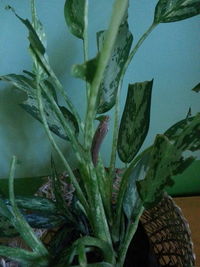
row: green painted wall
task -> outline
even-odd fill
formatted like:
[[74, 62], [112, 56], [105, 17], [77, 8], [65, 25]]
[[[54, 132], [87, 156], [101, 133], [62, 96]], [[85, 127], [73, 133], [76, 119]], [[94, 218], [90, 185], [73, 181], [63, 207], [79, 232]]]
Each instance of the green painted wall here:
[[[160, 25], [152, 34], [139, 51], [129, 69], [125, 78], [121, 101], [122, 107], [125, 100], [127, 84], [154, 78], [154, 83], [151, 116], [151, 124], [148, 136], [143, 147], [150, 145], [153, 141], [156, 133], [162, 133], [172, 124], [185, 117], [190, 106], [194, 115], [199, 109], [200, 95], [190, 91], [199, 81], [200, 59], [199, 47], [200, 43], [199, 24], [199, 16], [180, 22]], [[49, 173], [49, 167], [50, 155], [52, 151], [41, 125], [21, 110], [18, 104], [24, 99], [23, 95], [15, 91], [4, 83], [0, 83], [0, 177], [7, 177], [12, 154], [18, 155], [19, 163], [16, 174], [18, 177], [43, 175]], [[37, 5], [39, 15], [45, 27], [48, 39], [48, 52], [50, 61], [55, 71], [67, 90], [71, 98], [82, 114], [84, 107], [85, 88], [82, 82], [71, 77], [70, 72], [72, 64], [82, 62], [82, 42], [71, 36], [65, 25], [63, 14], [64, 0], [38, 1]], [[28, 43], [26, 38], [27, 33], [24, 27], [11, 12], [5, 11], [4, 7], [9, 4], [13, 6], [22, 17], [30, 17], [29, 6], [30, 1], [24, 0], [17, 1], [1, 0], [0, 5], [0, 75], [11, 73], [21, 73], [23, 69], [31, 69], [31, 62], [27, 51]], [[139, 1], [131, 1], [130, 10], [131, 17], [129, 23], [136, 42], [140, 36], [151, 23], [156, 0], [141, 0]], [[90, 51], [90, 57], [94, 56], [96, 52], [95, 32], [106, 28], [113, 1], [104, 0], [98, 1], [92, 0], [90, 4], [90, 19], [91, 23], [89, 27]], [[106, 139], [102, 150], [102, 154], [106, 164], [110, 148], [111, 130]], [[58, 140], [67, 156], [73, 159], [69, 146]], [[182, 187], [180, 182], [176, 190]], [[196, 155], [200, 158], [200, 154]]]

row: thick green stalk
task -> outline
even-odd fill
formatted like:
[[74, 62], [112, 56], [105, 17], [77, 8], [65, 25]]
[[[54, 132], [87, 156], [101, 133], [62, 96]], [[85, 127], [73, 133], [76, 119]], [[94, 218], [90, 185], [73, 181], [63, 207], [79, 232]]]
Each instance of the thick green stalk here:
[[[84, 17], [84, 27], [83, 40], [83, 44], [84, 60], [85, 62], [88, 61], [88, 0], [85, 0], [85, 4]], [[87, 101], [89, 101], [90, 89], [90, 85], [86, 80], [86, 91]]]
[[9, 197], [12, 208], [13, 217], [12, 222], [15, 227], [19, 232], [21, 236], [26, 242], [33, 250], [35, 252], [40, 256], [48, 257], [48, 252], [47, 250], [42, 243], [37, 237], [33, 231], [20, 212], [15, 202], [14, 187], [14, 177], [16, 161], [16, 157], [14, 155], [13, 157], [10, 170], [9, 181]]
[[107, 31], [103, 48], [100, 54], [100, 56], [96, 73], [91, 85], [88, 107], [87, 106], [87, 111], [85, 123], [85, 146], [87, 151], [90, 151], [90, 147], [92, 142], [93, 132], [93, 123], [96, 111], [96, 106], [99, 88], [107, 65], [110, 58], [115, 41], [118, 33], [119, 27], [126, 11], [128, 7], [128, 0], [115, 0], [111, 19], [109, 27]]
[[41, 89], [40, 86], [38, 86], [37, 91], [37, 96], [40, 113], [44, 127], [50, 141], [50, 142], [59, 156], [67, 170], [72, 183], [74, 185], [76, 192], [77, 196], [84, 208], [87, 214], [88, 214], [89, 207], [81, 188], [80, 187], [77, 181], [77, 179], [74, 175], [74, 174], [65, 157], [60, 149], [56, 143], [49, 128], [46, 118], [42, 101]]
[[[80, 117], [71, 101], [66, 94], [62, 85], [52, 69], [47, 61], [43, 55], [41, 55], [41, 53], [36, 50], [34, 50], [33, 53], [36, 54], [41, 63], [41, 64], [46, 71], [50, 77], [55, 87], [61, 94], [63, 98], [70, 110], [76, 118], [79, 124], [80, 129], [83, 131], [83, 124], [80, 118]], [[31, 47], [30, 49], [32, 49]]]

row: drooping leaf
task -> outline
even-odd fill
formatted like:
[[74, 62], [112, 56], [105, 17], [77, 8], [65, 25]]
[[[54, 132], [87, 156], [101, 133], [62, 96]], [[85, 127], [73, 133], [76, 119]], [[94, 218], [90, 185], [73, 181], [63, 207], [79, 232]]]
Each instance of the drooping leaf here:
[[200, 1], [198, 0], [159, 0], [155, 10], [154, 21], [154, 23], [162, 23], [173, 22], [183, 20], [197, 15], [200, 14]]
[[23, 75], [11, 74], [7, 74], [9, 75], [0, 76], [0, 80], [11, 83], [13, 86], [22, 91], [26, 93], [28, 92], [30, 88], [34, 88], [35, 86], [35, 82], [31, 79], [30, 79]]
[[200, 83], [196, 85], [192, 90], [196, 92], [199, 92], [200, 90]]
[[124, 162], [130, 162], [134, 157], [137, 153], [141, 147], [144, 141], [147, 134], [149, 128], [150, 114], [151, 96], [153, 81], [146, 81], [146, 82], [129, 85], [127, 97], [126, 102], [121, 121], [119, 130], [118, 141], [118, 152], [120, 159]]
[[64, 8], [64, 13], [66, 22], [71, 33], [77, 37], [81, 39], [85, 38], [84, 37], [85, 23], [85, 19], [86, 13], [85, 15], [87, 1], [85, 0], [66, 0]]
[[138, 181], [144, 179], [146, 175], [148, 169], [149, 155], [148, 153], [144, 155], [134, 168], [130, 176], [129, 175], [129, 180], [126, 192], [124, 198], [123, 204], [123, 208], [124, 212], [129, 220], [135, 216], [137, 212], [137, 208], [140, 207], [141, 200], [138, 193], [136, 185], [136, 181]]
[[[68, 140], [68, 138], [66, 135], [65, 131], [64, 131], [60, 121], [52, 109], [51, 105], [47, 100], [45, 97], [43, 100], [45, 113], [50, 130], [63, 139]], [[28, 93], [28, 97], [26, 101], [19, 105], [24, 109], [36, 119], [41, 122], [42, 122], [39, 109], [38, 107], [38, 103], [36, 95], [33, 93]], [[78, 128], [78, 124], [75, 118], [72, 113], [65, 108], [62, 108], [62, 110], [66, 109], [64, 114], [67, 121], [72, 127], [73, 130], [74, 128], [74, 134], [77, 134], [79, 130]]]
[[58, 227], [62, 225], [66, 222], [66, 219], [62, 216], [57, 214], [53, 215], [55, 214], [37, 213], [28, 214], [24, 213], [24, 217], [28, 223], [31, 227], [36, 228], [48, 229]]
[[[104, 78], [100, 86], [100, 92], [98, 104], [98, 108], [97, 113], [101, 114], [109, 110], [114, 106], [121, 77], [125, 63], [129, 55], [133, 39], [133, 37], [129, 29], [128, 23], [126, 19], [121, 25], [117, 36], [109, 62], [107, 66], [104, 74]], [[97, 34], [97, 42], [99, 51], [100, 53], [104, 44], [105, 34], [106, 36], [106, 31], [102, 31]]]
[[[37, 196], [18, 196], [16, 197], [15, 198], [15, 202], [19, 208], [24, 209], [31, 211], [39, 211], [45, 213], [52, 213], [56, 214], [58, 213], [57, 208], [54, 202], [49, 199]], [[8, 199], [3, 200], [5, 201], [6, 205], [9, 205], [10, 203]]]
[[150, 155], [150, 159], [147, 173], [145, 179], [136, 182], [138, 191], [143, 203], [143, 204], [147, 209], [159, 201], [162, 197], [165, 186], [170, 186], [173, 184], [173, 180], [171, 178], [172, 173], [172, 169], [171, 165], [174, 161], [176, 157], [176, 151], [174, 147], [164, 135], [157, 135]]

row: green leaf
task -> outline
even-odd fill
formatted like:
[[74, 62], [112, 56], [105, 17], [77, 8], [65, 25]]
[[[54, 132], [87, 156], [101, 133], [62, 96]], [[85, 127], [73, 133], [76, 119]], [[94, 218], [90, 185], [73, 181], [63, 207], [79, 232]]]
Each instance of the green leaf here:
[[144, 141], [147, 134], [149, 128], [150, 114], [151, 96], [153, 81], [147, 81], [142, 83], [137, 83], [129, 85], [127, 97], [126, 102], [121, 121], [119, 130], [118, 143], [118, 152], [120, 159], [124, 162], [131, 162], [134, 157], [137, 153], [141, 147]]
[[145, 179], [136, 182], [138, 191], [141, 198], [144, 206], [147, 208], [151, 207], [161, 199], [163, 194], [164, 189], [166, 185], [172, 186], [173, 182], [171, 178], [172, 173], [171, 172], [171, 166], [172, 162], [176, 159], [176, 151], [174, 147], [164, 135], [157, 135], [150, 156], [149, 166]]
[[7, 218], [3, 216], [0, 216], [0, 238], [5, 237], [10, 237], [8, 238], [18, 236], [19, 234], [10, 222], [11, 221]]
[[35, 82], [31, 79], [30, 79], [23, 75], [11, 74], [7, 74], [9, 75], [0, 76], [0, 80], [11, 83], [13, 86], [22, 91], [26, 93], [29, 92], [30, 88], [35, 88]]
[[[45, 98], [43, 98], [44, 108], [46, 115], [46, 116], [50, 130], [56, 134], [58, 136], [63, 139], [68, 140], [68, 138], [62, 126], [60, 121], [54, 112], [49, 101]], [[39, 109], [38, 107], [38, 103], [36, 93], [37, 92], [29, 91], [27, 100], [23, 102], [20, 106], [36, 119], [41, 122], [42, 122]], [[65, 117], [67, 121], [71, 126], [74, 131], [74, 134], [78, 134], [79, 128], [78, 129], [78, 124], [73, 114], [64, 107], [61, 107], [61, 111], [63, 112]]]
[[22, 249], [18, 248], [14, 248], [6, 246], [0, 246], [0, 256], [6, 257], [15, 261], [17, 261], [25, 265], [19, 265], [22, 266], [32, 267], [34, 266], [43, 267], [48, 265], [48, 261], [46, 256], [39, 255], [38, 253], [32, 252]]
[[65, 223], [66, 221], [65, 217], [62, 216], [58, 214], [37, 213], [35, 213], [27, 214], [23, 212], [24, 217], [25, 219], [31, 227], [36, 228], [46, 229], [50, 229], [54, 228], [59, 227]]
[[[39, 211], [45, 213], [54, 213], [54, 214], [58, 213], [57, 208], [55, 204], [52, 200], [45, 198], [37, 196], [26, 196], [28, 197], [22, 196], [19, 196], [15, 197], [15, 202], [18, 207], [22, 209], [25, 209], [31, 211]], [[8, 199], [6, 199], [4, 200], [6, 205], [9, 205], [10, 203]]]
[[[112, 108], [116, 102], [116, 98], [120, 83], [121, 78], [123, 71], [124, 66], [128, 58], [133, 40], [133, 36], [129, 30], [128, 22], [124, 20], [119, 29], [109, 62], [105, 70], [103, 81], [101, 82], [100, 89], [100, 93], [98, 101], [98, 108], [97, 113], [104, 113]], [[106, 31], [102, 31], [97, 34], [97, 42], [99, 51], [100, 53], [103, 47], [106, 34]]]
[[77, 78], [80, 78], [89, 82], [90, 83], [92, 83], [93, 79], [95, 75], [98, 63], [98, 56], [82, 64], [79, 64], [73, 65], [72, 70], [72, 75]]
[[84, 37], [85, 23], [85, 14], [87, 2], [86, 0], [66, 0], [64, 8], [64, 13], [66, 22], [71, 33], [77, 37], [81, 39], [85, 38]]
[[138, 193], [136, 185], [136, 181], [143, 180], [145, 177], [148, 170], [149, 157], [149, 153], [147, 153], [141, 158], [134, 168], [132, 172], [129, 177], [129, 181], [127, 187], [127, 189], [124, 198], [123, 204], [123, 208], [124, 212], [129, 220], [130, 220], [136, 216], [134, 215], [136, 215], [141, 203], [141, 200]]
[[192, 90], [196, 92], [199, 92], [200, 90], [200, 83], [198, 83]]
[[200, 14], [200, 1], [198, 0], [160, 0], [157, 5], [155, 11], [154, 19], [154, 23], [165, 23], [178, 21], [186, 19], [197, 15]]
[[[38, 20], [35, 4], [35, 0], [32, 0], [31, 3], [32, 22], [32, 25], [39, 39], [43, 45], [46, 51], [46, 36], [44, 31], [43, 26], [39, 19]], [[32, 54], [32, 49], [30, 49], [30, 52], [32, 56], [33, 62], [33, 72], [37, 77], [38, 80], [43, 80], [47, 78], [48, 76], [44, 70], [38, 62], [38, 60], [35, 54], [33, 52]], [[47, 60], [47, 56], [45, 53], [45, 57]]]
[[199, 136], [200, 128], [200, 113], [197, 114], [197, 115], [193, 117], [193, 118], [190, 122], [183, 130], [177, 139], [174, 144], [177, 149], [177, 150], [182, 151], [190, 150], [191, 151], [196, 151], [200, 149], [200, 140]]

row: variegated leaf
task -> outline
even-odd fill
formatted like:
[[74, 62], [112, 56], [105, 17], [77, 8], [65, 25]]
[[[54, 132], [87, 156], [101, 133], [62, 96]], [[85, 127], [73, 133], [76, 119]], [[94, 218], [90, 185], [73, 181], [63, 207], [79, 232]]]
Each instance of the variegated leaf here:
[[[44, 48], [46, 49], [46, 35], [44, 31], [43, 26], [40, 20], [38, 19], [35, 4], [35, 0], [32, 0], [31, 2], [32, 20], [32, 25], [36, 33]], [[47, 79], [48, 75], [47, 74], [38, 62], [38, 60], [36, 56], [32, 51], [32, 49], [30, 49], [30, 51], [33, 61], [33, 72], [37, 77], [38, 80], [42, 80]], [[45, 57], [47, 60], [47, 56], [45, 53]], [[29, 33], [30, 35], [30, 32]]]
[[138, 191], [141, 198], [144, 206], [148, 208], [155, 204], [162, 198], [163, 192], [166, 185], [170, 186], [173, 184], [173, 180], [171, 179], [172, 173], [172, 164], [179, 155], [177, 155], [177, 152], [174, 147], [164, 135], [157, 135], [150, 156], [149, 165], [147, 173], [145, 179], [136, 182]]
[[[52, 213], [56, 214], [58, 212], [55, 203], [49, 199], [37, 196], [18, 196], [16, 197], [15, 198], [15, 202], [19, 208], [31, 211], [38, 211], [46, 213]], [[4, 200], [6, 205], [10, 205], [10, 201], [7, 199]]]
[[24, 217], [31, 227], [36, 228], [48, 229], [58, 227], [62, 225], [66, 222], [66, 218], [60, 215], [56, 214], [37, 213], [33, 213], [29, 214], [23, 213]]
[[173, 22], [183, 20], [197, 15], [200, 14], [200, 1], [198, 0], [159, 0], [155, 10], [154, 21], [154, 23], [162, 23]]
[[118, 152], [120, 159], [124, 162], [130, 162], [134, 157], [137, 153], [141, 147], [144, 141], [147, 134], [149, 128], [150, 116], [151, 94], [152, 91], [153, 81], [145, 81], [147, 82], [137, 83], [129, 85], [127, 97], [125, 106], [120, 125], [118, 139]]
[[[128, 23], [126, 19], [121, 25], [119, 29], [118, 35], [112, 52], [111, 57], [105, 71], [104, 78], [101, 84], [100, 88], [100, 92], [97, 113], [101, 114], [111, 109], [114, 105], [116, 101], [116, 97], [121, 77], [124, 66], [127, 59], [132, 45], [133, 37], [129, 29]], [[97, 34], [97, 40], [99, 52], [102, 49], [104, 42], [106, 31], [102, 31]]]
[[145, 178], [146, 174], [148, 170], [149, 157], [149, 153], [146, 153], [139, 161], [136, 165], [132, 171], [130, 177], [129, 175], [129, 180], [126, 192], [124, 198], [123, 204], [123, 208], [124, 212], [129, 220], [134, 217], [137, 213], [138, 206], [139, 208], [140, 206], [141, 200], [138, 193], [136, 185], [136, 181], [139, 181]]
[[35, 88], [35, 82], [31, 79], [30, 79], [23, 75], [11, 74], [7, 74], [9, 75], [0, 76], [0, 80], [11, 83], [14, 87], [26, 93], [31, 89], [29, 88]]
[[177, 139], [174, 144], [177, 150], [182, 152], [188, 150], [192, 151], [196, 151], [200, 149], [200, 137], [199, 139], [200, 133], [200, 113], [197, 114], [197, 115], [193, 117], [193, 118], [190, 122], [183, 130]]
[[81, 39], [83, 39], [85, 27], [85, 11], [87, 3], [87, 1], [85, 0], [66, 0], [64, 8], [64, 13], [66, 22], [71, 33], [77, 37]]
[[[62, 126], [60, 121], [52, 109], [51, 105], [47, 100], [46, 98], [43, 99], [44, 109], [45, 113], [50, 130], [63, 139], [69, 140]], [[36, 119], [41, 122], [43, 122], [42, 121], [40, 113], [38, 106], [37, 97], [34, 92], [32, 92], [27, 94], [28, 96], [27, 100], [23, 102], [20, 106]], [[61, 110], [67, 121], [71, 126], [74, 131], [74, 134], [78, 134], [79, 128], [78, 129], [78, 124], [72, 113], [64, 107], [61, 107]]]

